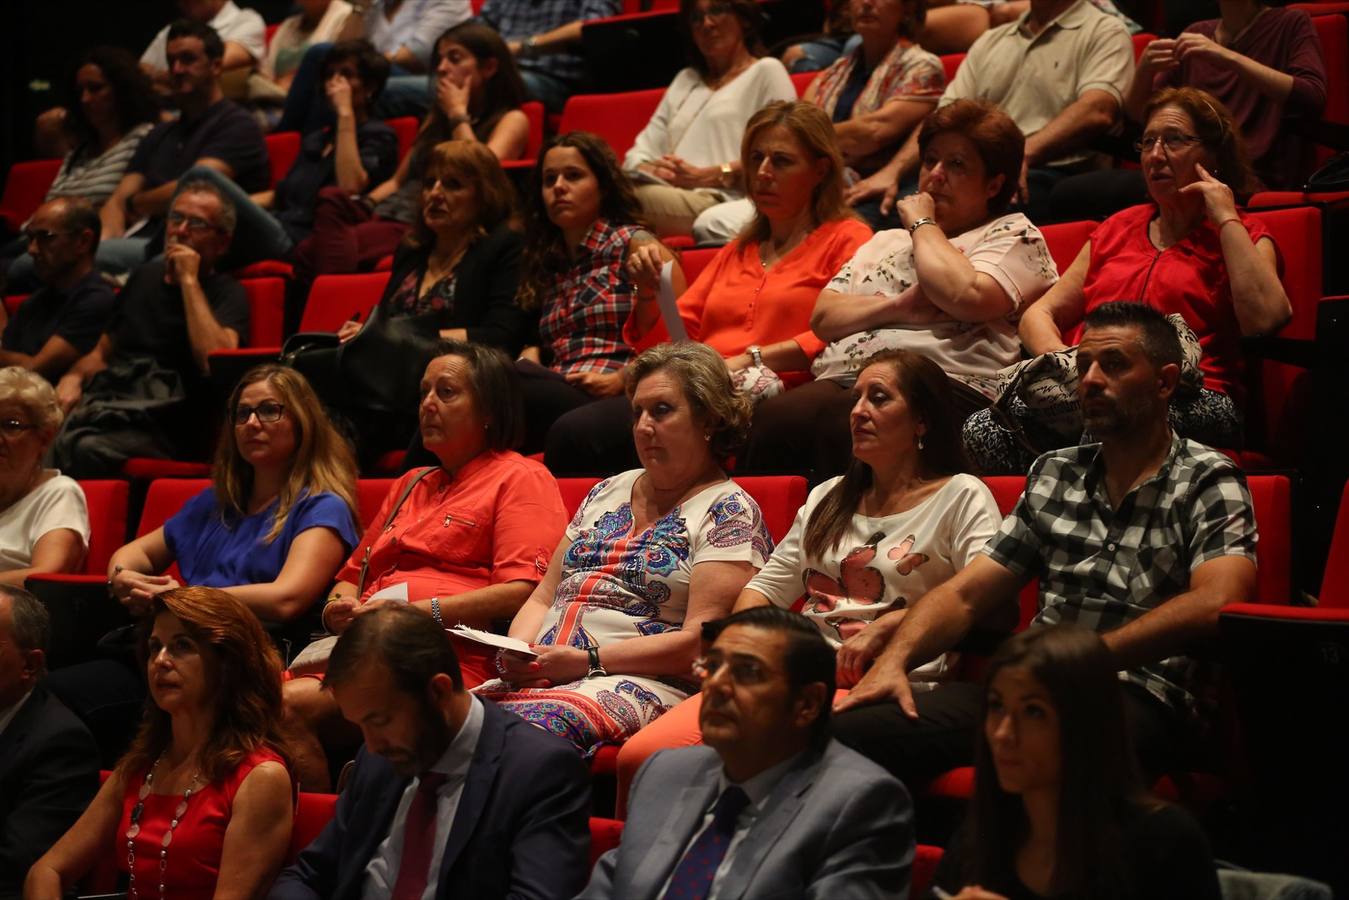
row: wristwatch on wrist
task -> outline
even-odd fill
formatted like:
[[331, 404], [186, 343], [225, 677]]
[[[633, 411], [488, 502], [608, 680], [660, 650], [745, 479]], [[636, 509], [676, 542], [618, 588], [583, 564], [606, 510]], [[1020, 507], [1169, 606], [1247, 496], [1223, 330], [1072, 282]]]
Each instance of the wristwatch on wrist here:
[[588, 647], [587, 651], [589, 662], [589, 668], [585, 678], [591, 678], [605, 676], [609, 674], [604, 668], [600, 662], [599, 651], [599, 647]]
[[925, 225], [935, 225], [937, 224], [933, 218], [924, 216], [918, 219], [908, 226], [907, 229], [911, 235], [919, 228]]
[[525, 38], [521, 43], [521, 55], [525, 57], [532, 57], [537, 55], [538, 49], [536, 37], [532, 35]]
[[432, 616], [438, 626], [444, 627], [439, 597], [432, 597], [430, 601], [430, 607]]
[[763, 367], [762, 348], [758, 345], [751, 345], [746, 349], [746, 353], [750, 356], [753, 366], [758, 367]]

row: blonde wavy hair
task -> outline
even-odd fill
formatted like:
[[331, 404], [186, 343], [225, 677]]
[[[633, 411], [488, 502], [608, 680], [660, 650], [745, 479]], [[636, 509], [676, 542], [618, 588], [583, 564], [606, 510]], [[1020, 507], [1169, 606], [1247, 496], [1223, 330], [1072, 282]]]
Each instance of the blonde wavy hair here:
[[345, 501], [355, 519], [357, 466], [352, 449], [323, 412], [322, 404], [305, 377], [294, 369], [274, 364], [266, 364], [249, 369], [231, 393], [215, 458], [213, 483], [221, 513], [229, 517], [245, 516], [253, 484], [254, 468], [239, 453], [234, 432], [233, 415], [244, 389], [250, 385], [265, 381], [280, 395], [282, 406], [294, 423], [296, 445], [289, 474], [280, 491], [272, 527], [263, 540], [269, 544], [280, 534], [294, 505], [307, 493], [331, 492]]
[[25, 408], [39, 429], [44, 442], [49, 442], [63, 423], [64, 415], [53, 388], [47, 380], [33, 371], [17, 366], [0, 367], [0, 403], [16, 403]]

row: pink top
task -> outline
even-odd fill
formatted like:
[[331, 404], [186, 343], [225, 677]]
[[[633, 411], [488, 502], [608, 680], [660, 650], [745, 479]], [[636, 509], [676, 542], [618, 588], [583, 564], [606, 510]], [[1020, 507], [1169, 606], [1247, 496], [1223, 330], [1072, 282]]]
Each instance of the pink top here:
[[[726, 358], [743, 353], [752, 344], [766, 345], [794, 339], [812, 361], [826, 346], [810, 329], [810, 317], [819, 294], [833, 277], [873, 235], [869, 227], [857, 219], [843, 219], [821, 225], [767, 271], [762, 267], [758, 242], [743, 244], [737, 239], [721, 249], [677, 302], [690, 339], [705, 343]], [[660, 322], [639, 340], [630, 318], [623, 335], [637, 352], [670, 339], [664, 324]], [[809, 372], [778, 373], [788, 387], [809, 380]]]
[[[231, 818], [233, 801], [241, 784], [256, 766], [269, 761], [283, 762], [278, 754], [267, 748], [260, 748], [247, 756], [223, 782], [208, 784], [191, 795], [185, 813], [176, 827], [165, 860], [164, 895], [179, 900], [212, 900], [219, 875], [224, 836]], [[183, 793], [166, 794], [150, 793], [145, 799], [135, 846], [137, 893], [143, 897], [158, 897], [161, 879], [159, 861], [163, 840]], [[117, 863], [120, 871], [129, 872], [126, 834], [146, 773], [141, 773], [127, 781], [122, 814], [116, 833]]]
[[[1235, 312], [1218, 233], [1207, 220], [1175, 245], [1159, 252], [1148, 237], [1148, 226], [1156, 214], [1156, 206], [1145, 204], [1126, 209], [1103, 221], [1092, 234], [1089, 268], [1084, 285], [1084, 316], [1103, 303], [1125, 300], [1144, 303], [1166, 314], [1179, 313], [1198, 337], [1202, 352], [1200, 365], [1206, 388], [1228, 395], [1239, 405], [1243, 399], [1241, 333]], [[1260, 221], [1241, 214], [1241, 221], [1253, 241], [1272, 237]], [[1080, 340], [1080, 325], [1070, 334], [1068, 342], [1075, 345]]]

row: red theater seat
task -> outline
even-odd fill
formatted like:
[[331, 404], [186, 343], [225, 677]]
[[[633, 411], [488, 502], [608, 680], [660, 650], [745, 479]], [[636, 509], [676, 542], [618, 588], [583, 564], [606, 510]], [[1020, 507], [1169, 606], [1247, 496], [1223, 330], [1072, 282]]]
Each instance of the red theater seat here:
[[417, 118], [412, 116], [405, 116], [386, 120], [386, 122], [394, 131], [398, 140], [398, 153], [400, 161], [405, 157], [410, 150], [414, 141], [420, 124]]
[[300, 852], [316, 839], [333, 817], [338, 796], [334, 794], [299, 792], [293, 821], [291, 837], [286, 860], [287, 865], [293, 863]]
[[578, 130], [592, 132], [605, 139], [621, 162], [639, 134], [649, 121], [664, 94], [665, 88], [605, 95], [577, 95], [570, 98], [564, 107], [557, 133], [565, 133]]
[[60, 168], [61, 159], [43, 159], [16, 163], [12, 165], [6, 178], [3, 192], [0, 196], [0, 231], [17, 232], [25, 221], [31, 216], [42, 203]]
[[265, 140], [270, 163], [271, 187], [274, 189], [290, 170], [301, 151], [302, 139], [300, 132], [288, 131], [286, 132], [274, 132], [266, 135]]
[[1091, 236], [1098, 223], [1090, 221], [1081, 221], [1048, 225], [1040, 228], [1047, 246], [1060, 274], [1067, 270]]
[[363, 478], [358, 480], [357, 487], [358, 520], [362, 532], [374, 522], [375, 517], [396, 479], [392, 478]]
[[1320, 609], [1349, 609], [1349, 483], [1346, 483], [1342, 494], [1334, 527], [1330, 549], [1318, 600]]
[[127, 482], [119, 480], [89, 480], [80, 482], [86, 501], [90, 525], [90, 538], [85, 561], [85, 573], [102, 577], [107, 573], [110, 556], [124, 543], [127, 525], [129, 486]]
[[606, 852], [619, 846], [624, 824], [621, 820], [597, 817], [590, 817], [589, 822], [591, 841], [589, 861], [591, 866]]

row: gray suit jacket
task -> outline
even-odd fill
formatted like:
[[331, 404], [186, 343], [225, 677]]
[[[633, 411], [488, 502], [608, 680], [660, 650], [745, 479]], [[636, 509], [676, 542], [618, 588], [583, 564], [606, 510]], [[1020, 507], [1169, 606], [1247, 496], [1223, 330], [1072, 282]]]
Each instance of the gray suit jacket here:
[[[717, 889], [718, 900], [781, 900], [788, 898], [818, 898], [822, 900], [870, 900], [874, 898], [906, 898], [914, 847], [911, 800], [903, 785], [868, 759], [832, 740], [822, 753], [807, 753], [778, 783], [744, 840], [739, 844]], [[639, 771], [630, 792], [629, 811], [620, 846], [601, 857], [578, 900], [655, 900], [714, 800], [722, 760], [712, 748], [700, 746], [659, 751]]]

